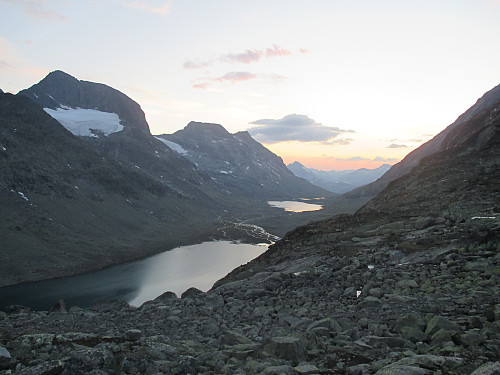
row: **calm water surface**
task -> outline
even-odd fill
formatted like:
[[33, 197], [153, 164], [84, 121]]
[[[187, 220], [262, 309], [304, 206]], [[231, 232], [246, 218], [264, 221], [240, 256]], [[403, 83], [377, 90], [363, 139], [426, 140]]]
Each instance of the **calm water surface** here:
[[26, 283], [0, 288], [0, 308], [8, 305], [17, 304], [28, 306], [37, 310], [48, 310], [59, 299], [63, 298], [68, 306], [76, 305], [82, 307], [88, 307], [97, 300], [110, 299], [118, 299], [126, 301], [135, 306], [139, 306], [146, 301], [153, 299], [167, 291], [174, 291], [178, 296], [191, 287], [195, 287], [203, 291], [210, 289], [214, 283], [235, 268], [250, 261], [267, 250], [267, 245], [255, 245], [225, 241], [213, 241], [195, 245], [179, 247], [140, 261], [116, 266], [92, 273], [69, 277], [37, 282]]
[[288, 212], [297, 212], [314, 211], [322, 209], [323, 207], [322, 205], [306, 203], [297, 201], [268, 201], [268, 204], [273, 207], [281, 208]]

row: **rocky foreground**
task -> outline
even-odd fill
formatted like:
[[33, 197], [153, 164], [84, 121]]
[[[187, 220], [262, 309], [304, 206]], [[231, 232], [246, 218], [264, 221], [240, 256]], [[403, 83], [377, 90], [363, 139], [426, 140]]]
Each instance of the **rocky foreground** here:
[[[206, 293], [193, 289], [186, 291], [180, 298], [168, 292], [136, 309], [123, 302], [105, 302], [84, 310], [77, 307], [66, 308], [61, 301], [49, 312], [35, 312], [21, 306], [13, 306], [0, 313], [0, 374], [282, 374], [500, 374], [500, 257], [498, 241], [494, 240], [500, 228], [499, 219], [490, 217], [461, 219], [424, 217], [406, 218], [381, 225], [367, 220], [348, 231], [342, 227], [352, 225], [353, 216], [344, 216], [329, 222], [329, 236], [313, 235], [292, 246], [283, 241], [269, 251], [263, 259], [234, 272]], [[424, 251], [405, 248], [404, 243], [437, 243]], [[338, 233], [333, 231], [332, 223], [338, 224]], [[285, 260], [282, 253], [288, 248], [289, 255]], [[301, 231], [312, 231], [305, 226]]]

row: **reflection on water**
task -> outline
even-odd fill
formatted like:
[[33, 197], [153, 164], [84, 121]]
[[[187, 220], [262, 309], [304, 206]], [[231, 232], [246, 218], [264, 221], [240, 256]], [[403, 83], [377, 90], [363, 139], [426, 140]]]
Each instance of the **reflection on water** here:
[[314, 211], [322, 209], [323, 207], [322, 205], [306, 203], [302, 202], [294, 201], [268, 201], [268, 204], [273, 207], [282, 208], [288, 212], [297, 212]]
[[135, 298], [129, 301], [130, 304], [137, 306], [160, 295], [166, 291], [172, 291], [179, 296], [190, 287], [195, 287], [203, 291], [209, 290], [215, 282], [237, 267], [250, 261], [267, 250], [267, 245], [255, 245], [222, 241], [215, 241], [178, 248], [152, 257], [145, 260], [143, 265], [147, 270], [138, 294]]
[[251, 260], [267, 250], [267, 245], [253, 245], [223, 241], [214, 241], [196, 245], [180, 247], [143, 260], [116, 266], [92, 273], [37, 282], [26, 283], [0, 288], [0, 308], [10, 305], [17, 304], [30, 307], [36, 310], [47, 310], [60, 299], [64, 299], [68, 306], [88, 307], [97, 300], [112, 299], [118, 299], [126, 301], [136, 306], [156, 297], [166, 291], [173, 291], [179, 296], [183, 292], [193, 286], [204, 291], [210, 289], [214, 282], [223, 277], [233, 269]]

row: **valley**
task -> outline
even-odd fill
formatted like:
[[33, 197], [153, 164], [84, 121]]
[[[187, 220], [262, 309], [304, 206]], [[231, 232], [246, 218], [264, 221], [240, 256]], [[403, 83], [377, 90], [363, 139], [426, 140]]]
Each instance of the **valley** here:
[[[106, 86], [77, 80], [63, 72], [53, 72], [38, 84], [18, 95], [0, 94], [1, 204], [7, 215], [2, 215], [1, 285], [76, 274], [145, 257], [184, 244], [214, 240], [240, 240], [246, 243], [272, 242], [267, 251], [218, 280], [211, 289], [165, 290], [134, 304], [115, 300], [98, 301], [85, 308], [51, 300], [52, 308], [40, 311], [21, 305], [6, 306], [0, 313], [0, 373], [47, 374], [201, 374], [494, 375], [500, 371], [500, 85], [492, 89], [433, 139], [413, 151], [374, 182], [342, 194], [331, 193], [294, 175], [278, 157], [243, 132], [230, 134], [221, 125], [193, 122], [174, 134], [153, 136], [137, 103]], [[46, 112], [65, 107], [115, 112], [124, 128], [112, 133], [88, 127], [84, 137], [74, 135]], [[320, 203], [323, 209], [296, 213], [270, 206], [267, 201], [296, 201]], [[138, 290], [122, 289], [131, 296]]]

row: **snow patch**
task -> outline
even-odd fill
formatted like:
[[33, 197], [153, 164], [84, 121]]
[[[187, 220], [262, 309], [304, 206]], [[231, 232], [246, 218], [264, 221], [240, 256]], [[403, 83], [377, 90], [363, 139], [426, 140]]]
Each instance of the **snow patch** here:
[[172, 150], [175, 151], [180, 154], [183, 155], [187, 154], [187, 151], [180, 145], [176, 143], [172, 142], [160, 137], [154, 137], [166, 145]]
[[93, 109], [71, 108], [65, 106], [56, 109], [44, 108], [45, 111], [63, 125], [68, 130], [73, 134], [77, 136], [93, 137], [97, 137], [91, 130], [96, 130], [101, 132], [107, 136], [112, 133], [122, 131], [124, 127], [120, 123], [120, 119], [118, 115], [114, 113], [103, 112]]
[[24, 200], [29, 201], [29, 199], [23, 194], [25, 193], [19, 192], [18, 193]]

